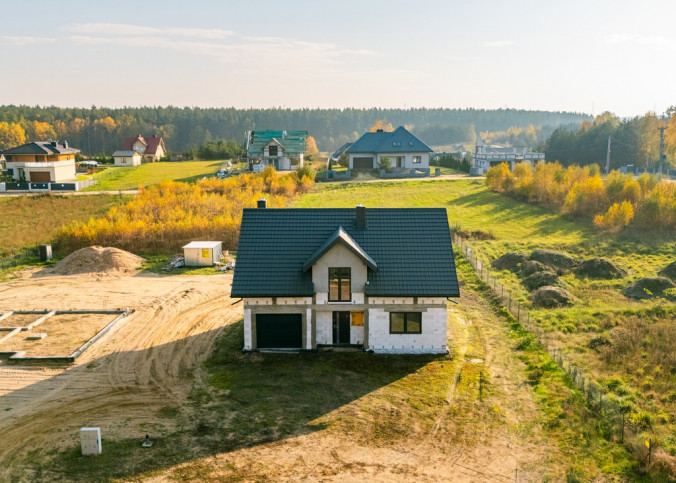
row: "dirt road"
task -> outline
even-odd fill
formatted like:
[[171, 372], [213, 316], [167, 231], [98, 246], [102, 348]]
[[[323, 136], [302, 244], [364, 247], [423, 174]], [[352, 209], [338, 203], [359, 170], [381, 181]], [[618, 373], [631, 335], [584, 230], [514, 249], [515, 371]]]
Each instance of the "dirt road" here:
[[241, 318], [241, 307], [231, 307], [228, 294], [231, 281], [230, 275], [157, 277], [135, 276], [85, 276], [23, 278], [0, 286], [4, 307], [55, 307], [64, 306], [90, 308], [97, 303], [112, 306], [131, 306], [137, 311], [117, 326], [70, 367], [28, 367], [0, 364], [0, 463], [0, 480], [7, 480], [15, 466], [25, 464], [22, 458], [30, 449], [73, 445], [80, 426], [99, 425], [109, 438], [143, 435], [143, 427], [164, 427], [169, 421], [156, 417], [157, 410], [163, 407], [184, 404], [192, 385], [191, 374], [200, 370], [200, 363], [208, 354], [222, 327]]

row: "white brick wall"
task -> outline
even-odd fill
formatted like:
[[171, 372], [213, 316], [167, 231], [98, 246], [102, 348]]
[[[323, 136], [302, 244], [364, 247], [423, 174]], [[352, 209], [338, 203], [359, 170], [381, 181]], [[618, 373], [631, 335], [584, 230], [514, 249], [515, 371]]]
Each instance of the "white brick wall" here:
[[245, 298], [243, 301], [245, 306], [246, 305], [272, 305], [272, 298]]
[[253, 343], [252, 342], [252, 318], [251, 309], [244, 309], [244, 350], [252, 350]]
[[369, 309], [369, 349], [377, 353], [447, 353], [447, 310], [443, 308], [431, 308], [422, 313], [422, 334], [389, 334], [389, 313], [382, 309]]
[[364, 340], [364, 326], [350, 326], [350, 344], [363, 344]]
[[333, 335], [332, 320], [332, 312], [324, 311], [316, 311], [316, 344], [332, 344]]
[[277, 299], [277, 305], [299, 305], [308, 304], [306, 305], [312, 304], [312, 297], [281, 297]]

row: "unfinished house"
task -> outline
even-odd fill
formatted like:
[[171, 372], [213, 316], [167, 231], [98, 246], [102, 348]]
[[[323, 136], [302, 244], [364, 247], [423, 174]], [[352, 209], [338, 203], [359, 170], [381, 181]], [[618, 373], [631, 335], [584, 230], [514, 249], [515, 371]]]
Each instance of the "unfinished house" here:
[[260, 200], [258, 209], [244, 209], [231, 297], [244, 299], [244, 350], [274, 349], [309, 350], [332, 346], [360, 348], [378, 353], [447, 353], [447, 297], [459, 297], [459, 292], [447, 214], [445, 208], [381, 208], [267, 209], [265, 200]]
[[246, 145], [247, 158], [249, 169], [256, 173], [268, 166], [273, 166], [277, 171], [294, 170], [302, 166], [308, 135], [308, 131], [276, 131], [266, 130], [264, 131], [248, 131]]

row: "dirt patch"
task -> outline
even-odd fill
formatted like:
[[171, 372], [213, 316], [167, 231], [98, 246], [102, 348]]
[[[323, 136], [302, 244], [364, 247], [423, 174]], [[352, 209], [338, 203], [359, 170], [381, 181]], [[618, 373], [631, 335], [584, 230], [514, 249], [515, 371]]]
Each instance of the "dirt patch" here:
[[627, 275], [625, 271], [609, 260], [602, 258], [591, 258], [593, 259], [584, 260], [577, 269], [576, 273], [590, 278], [609, 279], [622, 278]]
[[19, 314], [15, 313], [0, 321], [0, 327], [25, 327], [34, 322], [45, 315], [45, 313], [27, 314]]
[[535, 260], [542, 263], [542, 264], [562, 270], [571, 270], [578, 266], [578, 261], [571, 256], [565, 253], [551, 250], [541, 249], [536, 249], [531, 254], [530, 259]]
[[533, 305], [537, 307], [548, 308], [554, 308], [572, 305], [575, 299], [571, 293], [561, 287], [549, 286], [543, 286], [535, 291], [532, 296]]
[[525, 287], [530, 291], [538, 289], [545, 286], [555, 286], [560, 284], [560, 278], [556, 273], [548, 271], [544, 271], [542, 272], [537, 272], [525, 278], [522, 282]]
[[[69, 355], [81, 346], [115, 318], [119, 314], [62, 314], [53, 316], [29, 331], [22, 331], [0, 344], [0, 351], [4, 352], [15, 351], [26, 351], [25, 357], [60, 356], [64, 357]], [[46, 337], [38, 340], [26, 340], [38, 333], [47, 333]]]
[[520, 269], [522, 264], [528, 261], [528, 257], [525, 253], [519, 252], [508, 252], [503, 255], [497, 259], [492, 261], [491, 265], [498, 270], [508, 270], [514, 272], [518, 272]]
[[672, 300], [676, 300], [676, 294], [672, 293], [667, 293], [668, 290], [676, 288], [676, 284], [669, 279], [664, 277], [648, 277], [637, 280], [622, 291], [622, 294], [629, 298], [637, 299], [641, 300], [662, 297]]
[[676, 260], [661, 270], [659, 273], [660, 274], [671, 279], [672, 280], [676, 281]]
[[145, 261], [143, 258], [126, 251], [111, 247], [91, 246], [75, 251], [56, 264], [54, 268], [53, 273], [60, 275], [69, 275], [87, 273], [130, 272], [138, 269]]

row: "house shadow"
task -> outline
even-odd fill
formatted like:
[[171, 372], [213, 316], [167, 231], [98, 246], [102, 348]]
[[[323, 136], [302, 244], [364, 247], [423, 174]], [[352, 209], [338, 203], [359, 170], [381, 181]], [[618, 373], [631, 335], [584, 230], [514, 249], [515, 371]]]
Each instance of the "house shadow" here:
[[[79, 409], [76, 401], [64, 400], [61, 407], [49, 409], [49, 432], [63, 434], [62, 441], [47, 438], [53, 445], [36, 449], [34, 445], [16, 448], [19, 453], [31, 450], [30, 471], [37, 467], [59, 475], [59, 479], [127, 479], [154, 471], [159, 471], [204, 457], [235, 451], [323, 430], [330, 420], [325, 418], [329, 413], [416, 372], [427, 364], [447, 356], [387, 356], [356, 352], [245, 353], [241, 352], [244, 324], [240, 321], [224, 328], [204, 366], [206, 376], [195, 378], [189, 398], [174, 407], [169, 397], [165, 406], [149, 406], [143, 396], [150, 391], [162, 393], [162, 385], [125, 384], [124, 388], [110, 387], [95, 393], [102, 404], [91, 405], [93, 412]], [[167, 367], [181, 352], [204, 346], [204, 341], [217, 335], [214, 330], [139, 351], [118, 352], [70, 369], [54, 377], [62, 378], [59, 385], [67, 387], [69, 375], [73, 385], [88, 374], [107, 381], [109, 368], [134, 366], [138, 361], [157, 360], [156, 367]], [[110, 423], [111, 415], [119, 415], [119, 424], [127, 425], [135, 437], [127, 439], [107, 439], [105, 422], [102, 426], [103, 453], [95, 457], [81, 457], [79, 443], [72, 444], [73, 433], [81, 426], [98, 426], [97, 417]], [[169, 427], [178, 428], [160, 437], [148, 429], [156, 443], [151, 450], [140, 447], [144, 432], [138, 429], [145, 421], [127, 419], [127, 415], [144, 413], [152, 420], [163, 417], [173, 423]], [[54, 389], [51, 378], [0, 396], [0, 408], [12, 407], [23, 399], [37, 397]], [[26, 422], [36, 420], [33, 412], [0, 430], [0, 438], [7, 437], [7, 431], [20, 431]], [[181, 377], [189, 378], [202, 372], [193, 367], [186, 369]], [[22, 479], [26, 475], [19, 473], [15, 477]], [[12, 417], [8, 411], [3, 417]], [[163, 380], [156, 376], [150, 380]]]
[[223, 161], [215, 161], [207, 166], [214, 169], [214, 173], [196, 175], [182, 178], [178, 178], [173, 181], [177, 181], [175, 182], [193, 183], [202, 178], [207, 177], [212, 177], [218, 170], [224, 164]]

